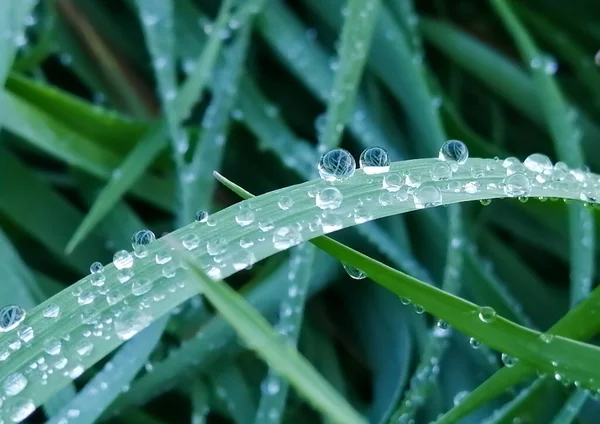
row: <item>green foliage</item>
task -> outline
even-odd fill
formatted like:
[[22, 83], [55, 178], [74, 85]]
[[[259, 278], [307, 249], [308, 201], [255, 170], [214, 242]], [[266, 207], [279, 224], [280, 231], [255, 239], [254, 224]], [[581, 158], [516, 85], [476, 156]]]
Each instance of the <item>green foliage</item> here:
[[[42, 1], [21, 0], [0, 3], [0, 308], [17, 304], [26, 314], [14, 329], [8, 325], [18, 309], [4, 309], [0, 330], [0, 422], [92, 423], [96, 422], [155, 423], [380, 423], [596, 423], [598, 411], [600, 349], [593, 338], [600, 328], [595, 280], [598, 228], [595, 223], [599, 198], [600, 75], [593, 60], [600, 44], [598, 8], [590, 0], [567, 4], [558, 0], [466, 2], [391, 0], [341, 0], [288, 2], [281, 0], [198, 0]], [[358, 164], [353, 177], [328, 182], [319, 177], [316, 166], [322, 153], [339, 146], [349, 151]], [[392, 164], [378, 173], [358, 168], [361, 151], [377, 146], [385, 147]], [[447, 139], [461, 139], [471, 151], [464, 164], [437, 154]]]

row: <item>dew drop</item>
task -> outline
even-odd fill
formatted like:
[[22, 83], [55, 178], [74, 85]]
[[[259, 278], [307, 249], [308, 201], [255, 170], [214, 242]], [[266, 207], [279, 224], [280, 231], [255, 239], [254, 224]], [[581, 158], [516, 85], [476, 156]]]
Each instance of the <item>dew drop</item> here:
[[501, 359], [504, 365], [509, 368], [514, 366], [518, 363], [518, 359], [508, 355], [509, 354], [504, 353], [501, 355]]
[[85, 339], [83, 340], [82, 340], [76, 344], [75, 349], [79, 355], [85, 357], [85, 356], [89, 356], [92, 352], [94, 347], [94, 345], [90, 340], [86, 339]]
[[366, 278], [366, 274], [362, 271], [359, 269], [347, 264], [343, 264], [343, 267], [348, 275], [352, 278], [358, 280]]
[[342, 229], [343, 225], [339, 217], [333, 214], [327, 214], [322, 218], [321, 223], [323, 231], [327, 233], [333, 232]]
[[302, 238], [299, 232], [291, 226], [285, 226], [277, 229], [273, 234], [273, 239], [272, 237], [273, 244], [276, 249], [281, 250], [287, 249], [302, 242]]
[[549, 174], [553, 169], [552, 163], [546, 155], [535, 153], [528, 156], [523, 163], [526, 169], [536, 173], [545, 173]]
[[131, 244], [133, 249], [136, 256], [140, 258], [147, 256], [147, 246], [155, 240], [155, 235], [151, 230], [143, 229], [133, 234], [131, 238]]
[[361, 154], [359, 160], [360, 167], [365, 173], [370, 175], [388, 172], [390, 168], [390, 162], [388, 154], [386, 150], [380, 147], [371, 147], [364, 150]]
[[155, 256], [155, 260], [156, 264], [161, 265], [163, 265], [167, 263], [172, 260], [172, 256], [169, 250], [167, 249], [162, 249], [157, 252]]
[[43, 310], [42, 315], [46, 318], [56, 318], [59, 316], [60, 312], [60, 307], [53, 303], [49, 303]]
[[227, 243], [224, 238], [217, 238], [207, 242], [207, 251], [209, 255], [214, 256], [220, 255], [225, 253], [227, 250]]
[[448, 140], [440, 147], [438, 158], [443, 161], [449, 164], [452, 170], [452, 171], [456, 171], [460, 165], [464, 164], [468, 158], [469, 154], [467, 146], [461, 141], [457, 140]]
[[133, 267], [133, 257], [130, 253], [125, 250], [120, 250], [114, 254], [113, 259], [113, 263], [118, 270], [129, 268]]
[[418, 314], [423, 314], [425, 312], [425, 308], [421, 305], [419, 305], [415, 304], [414, 307], [415, 312]]
[[152, 290], [153, 285], [152, 280], [145, 278], [140, 278], [142, 279], [137, 279], [133, 282], [131, 287], [132, 291], [133, 296], [141, 296], [147, 293]]
[[343, 200], [343, 195], [337, 188], [333, 187], [326, 187], [319, 191], [315, 199], [316, 205], [321, 209], [331, 209], [331, 210], [339, 208]]
[[453, 401], [454, 406], [458, 406], [469, 394], [469, 391], [464, 390], [459, 392], [454, 396]]
[[291, 208], [293, 205], [293, 200], [291, 197], [287, 196], [283, 196], [279, 199], [278, 204], [279, 208], [283, 210], [287, 210]]
[[140, 311], [132, 309], [128, 309], [115, 318], [113, 325], [116, 333], [120, 340], [128, 340], [151, 323], [152, 319], [151, 316]]
[[203, 223], [207, 222], [209, 217], [209, 213], [207, 211], [201, 210], [196, 213], [195, 220], [196, 222]]
[[272, 376], [270, 376], [265, 379], [261, 385], [261, 390], [263, 394], [270, 395], [272, 396], [277, 394], [280, 390], [280, 383], [279, 378]]
[[254, 211], [247, 206], [243, 205], [245, 206], [241, 206], [239, 211], [238, 212], [235, 217], [236, 222], [241, 226], [247, 226], [253, 223], [255, 219], [255, 215]]
[[12, 404], [10, 408], [8, 408], [10, 418], [13, 423], [19, 423], [26, 419], [30, 415], [34, 412], [35, 408], [34, 404], [31, 400], [27, 399], [19, 399]]
[[413, 196], [414, 203], [416, 208], [419, 209], [438, 206], [442, 204], [442, 196], [440, 190], [436, 186], [430, 185], [421, 185], [415, 192]]
[[396, 192], [404, 186], [404, 180], [400, 174], [396, 173], [392, 173], [387, 175], [383, 178], [382, 187], [389, 192]]
[[97, 274], [102, 273], [104, 269], [103, 265], [99, 262], [95, 262], [90, 265], [90, 273], [93, 274]]
[[399, 297], [400, 301], [403, 305], [409, 305], [411, 303], [410, 299], [409, 299], [405, 297]]
[[200, 238], [195, 234], [192, 233], [182, 236], [181, 240], [182, 246], [188, 250], [193, 250], [197, 248], [200, 244]]
[[508, 176], [503, 180], [504, 186], [504, 193], [508, 196], [512, 197], [527, 196], [531, 193], [531, 185], [530, 181], [527, 176], [521, 173], [515, 173]]
[[266, 218], [263, 220], [259, 221], [258, 225], [260, 230], [263, 232], [267, 232], [272, 230], [274, 227], [274, 223], [272, 219], [270, 218]]
[[27, 378], [22, 374], [18, 372], [10, 374], [3, 380], [2, 385], [4, 392], [7, 396], [12, 397], [17, 395], [22, 392], [25, 387], [27, 386], [28, 382]]
[[477, 340], [474, 338], [470, 338], [469, 342], [470, 346], [474, 349], [479, 349], [481, 345], [481, 343]]
[[26, 343], [31, 341], [34, 337], [34, 332], [33, 328], [29, 326], [25, 326], [25, 327], [20, 328], [17, 333], [17, 335], [22, 341]]
[[43, 346], [44, 351], [49, 355], [54, 356], [60, 354], [62, 346], [62, 342], [57, 338], [55, 337], [51, 337], [47, 339], [46, 339]]
[[349, 152], [341, 148], [337, 148], [324, 153], [321, 157], [318, 163], [318, 172], [323, 180], [332, 182], [335, 181], [341, 181], [353, 176], [355, 172], [356, 166], [355, 160]]
[[452, 171], [450, 165], [443, 161], [440, 161], [433, 163], [429, 171], [432, 178], [437, 181], [449, 179], [452, 175]]
[[26, 313], [24, 309], [17, 305], [9, 305], [0, 309], [0, 332], [6, 332], [10, 331], [14, 329], [25, 319]]
[[540, 336], [540, 340], [545, 343], [549, 343], [553, 340], [554, 336], [554, 335], [546, 333], [541, 333]]
[[496, 317], [496, 312], [493, 308], [486, 306], [484, 306], [479, 308], [479, 312], [478, 313], [480, 320], [486, 323], [490, 323], [493, 322]]

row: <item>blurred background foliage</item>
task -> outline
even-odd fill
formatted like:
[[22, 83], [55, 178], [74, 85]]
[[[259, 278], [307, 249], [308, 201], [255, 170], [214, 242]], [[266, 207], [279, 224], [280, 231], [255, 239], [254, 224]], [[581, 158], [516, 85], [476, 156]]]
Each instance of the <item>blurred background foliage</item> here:
[[[92, 261], [110, 262], [114, 251], [129, 246], [131, 223], [142, 223], [159, 235], [186, 223], [178, 202], [177, 182], [186, 176], [173, 162], [172, 148], [185, 157], [203, 143], [195, 206], [213, 212], [238, 201], [236, 196], [211, 181], [214, 168], [258, 194], [309, 179], [320, 153], [318, 146], [333, 80], [340, 67], [336, 53], [347, 6], [343, 0], [233, 1], [222, 27], [216, 17], [230, 2], [182, 0], [42, 0], [25, 19], [26, 27], [0, 101], [0, 224], [5, 237], [2, 262], [17, 253], [33, 278], [29, 287], [36, 304], [82, 277]], [[393, 161], [435, 155], [423, 138], [423, 115], [439, 116], [444, 137], [464, 140], [473, 157], [525, 157], [536, 151], [560, 160], [531, 69], [543, 68], [558, 84], [568, 106], [564, 118], [575, 123], [571, 143], [581, 142], [587, 166], [600, 172], [600, 70], [596, 53], [600, 48], [600, 9], [595, 1], [532, 0], [507, 2], [543, 54], [526, 61], [491, 2], [471, 0], [386, 0], [381, 3], [370, 50], [342, 146], [356, 155], [372, 144], [386, 146]], [[313, 271], [314, 289], [308, 298], [299, 341], [300, 351], [372, 422], [386, 422], [400, 406], [410, 411], [400, 422], [427, 423], [455, 405], [501, 366], [500, 355], [485, 348], [474, 349], [468, 338], [455, 332], [432, 352], [427, 340], [437, 324], [376, 285], [350, 279], [335, 261], [325, 261]], [[466, 244], [461, 296], [494, 307], [501, 315], [531, 328], [546, 330], [567, 312], [574, 299], [586, 296], [569, 285], [573, 254], [566, 208], [561, 202], [498, 201], [490, 205], [466, 204], [462, 209]], [[209, 363], [183, 355], [167, 391], [151, 392], [133, 382], [105, 415], [110, 421], [136, 423], [312, 422], [321, 418], [292, 392], [276, 416], [254, 418], [263, 393], [269, 389], [265, 365], [231, 338], [214, 339], [216, 354]], [[335, 235], [348, 245], [438, 286], [444, 274], [448, 227], [444, 209], [389, 218]], [[572, 397], [574, 387], [553, 382], [521, 402], [511, 403], [520, 387], [483, 406], [463, 422], [524, 423], [575, 422], [596, 424], [600, 410], [592, 396]], [[213, 309], [198, 296], [175, 310], [144, 371], [148, 373], [213, 319]], [[178, 86], [200, 66], [207, 66], [206, 92], [193, 106], [181, 134], [156, 129], [161, 116], [166, 116]], [[272, 289], [283, 276], [280, 265], [289, 259], [283, 253], [227, 280], [235, 288], [266, 286], [264, 298], [282, 294]], [[123, 202], [104, 204], [120, 213], [101, 216], [70, 254], [64, 251], [107, 180], [124, 193]], [[144, 8], [159, 11], [167, 4], [172, 5], [174, 40], [151, 39], [144, 31]], [[138, 151], [133, 161], [141, 166], [134, 185], [120, 179], [124, 161], [149, 134], [157, 134], [159, 155]], [[176, 87], [160, 74], [164, 67], [175, 69]], [[429, 382], [425, 390], [405, 393], [420, 380]], [[94, 375], [94, 368], [75, 383], [79, 388]], [[0, 9], [10, 14], [15, 0], [5, 0]], [[45, 420], [41, 409], [29, 418], [31, 423]], [[214, 68], [205, 48], [214, 42]], [[419, 83], [426, 84], [427, 99], [419, 98]], [[166, 64], [153, 47], [168, 53]], [[169, 148], [164, 138], [175, 140]]]

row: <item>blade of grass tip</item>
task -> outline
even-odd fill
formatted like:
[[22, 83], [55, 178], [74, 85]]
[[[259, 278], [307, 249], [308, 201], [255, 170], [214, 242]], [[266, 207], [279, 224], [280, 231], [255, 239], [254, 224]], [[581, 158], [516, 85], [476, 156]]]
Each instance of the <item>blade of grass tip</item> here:
[[[542, 108], [559, 157], [569, 165], [580, 168], [584, 166], [584, 160], [580, 140], [581, 129], [577, 127], [573, 121], [568, 118], [569, 108], [552, 76], [556, 70], [556, 62], [552, 59], [541, 54], [524, 27], [512, 11], [508, 3], [502, 0], [492, 0], [493, 5], [513, 38], [523, 57], [529, 64], [532, 70], [533, 78]], [[591, 289], [594, 269], [594, 221], [592, 213], [581, 205], [571, 204], [568, 209], [570, 235], [571, 291], [571, 306], [575, 305], [588, 295]], [[589, 194], [590, 198], [582, 198], [582, 200], [595, 201], [595, 194]], [[564, 406], [575, 406], [577, 402]], [[587, 196], [585, 192], [581, 196]]]
[[[223, 66], [215, 72], [213, 87], [213, 96], [211, 102], [206, 110], [201, 123], [202, 130], [190, 163], [186, 165], [185, 171], [186, 175], [183, 188], [184, 203], [189, 209], [184, 215], [193, 217], [199, 209], [208, 209], [213, 196], [214, 188], [214, 180], [211, 174], [213, 169], [218, 169], [221, 165], [224, 153], [228, 131], [230, 126], [230, 113], [235, 103], [239, 89], [239, 81], [245, 69], [245, 62], [248, 50], [252, 26], [252, 18], [239, 29], [232, 44], [224, 52]], [[265, 0], [253, 0], [262, 5]]]
[[[307, 244], [303, 244], [292, 250], [289, 262], [289, 269], [286, 283], [288, 287], [287, 296], [280, 302], [279, 319], [276, 329], [290, 346], [297, 346], [303, 319], [305, 305], [312, 274], [314, 247]], [[282, 421], [288, 390], [288, 382], [272, 369], [269, 370], [261, 385], [261, 397], [254, 424], [278, 423]]]
[[[262, 11], [257, 20], [257, 27], [262, 36], [282, 61], [290, 70], [322, 103], [328, 100], [334, 81], [334, 70], [338, 65], [334, 66], [324, 49], [314, 40], [313, 31], [305, 27], [299, 19], [285, 6], [283, 2], [275, 1]], [[399, 159], [404, 158], [395, 146], [381, 131], [371, 109], [367, 105], [365, 99], [359, 93], [356, 97], [354, 106], [348, 124], [350, 130], [365, 149], [375, 144], [383, 147], [395, 157]]]
[[210, 373], [208, 377], [214, 393], [214, 402], [223, 409], [226, 414], [230, 416], [235, 424], [252, 424], [252, 418], [256, 413], [256, 404], [247, 381], [246, 380], [239, 365], [233, 362], [224, 362], [216, 365], [217, 370]]
[[172, 246], [180, 257], [182, 261], [186, 263], [205, 296], [237, 332], [242, 339], [277, 372], [289, 381], [302, 396], [314, 407], [324, 414], [341, 423], [365, 423], [364, 419], [336, 392], [324, 378], [317, 373], [310, 363], [303, 358], [295, 348], [289, 347], [262, 316], [236, 292], [224, 282], [212, 280], [195, 263], [195, 259], [179, 248], [179, 243], [172, 242]]
[[577, 389], [569, 398], [564, 405], [560, 412], [556, 415], [551, 424], [569, 424], [575, 420], [585, 402], [588, 398], [588, 394], [585, 390], [581, 389]]
[[31, 14], [37, 2], [36, 0], [26, 0], [18, 2], [3, 2], [0, 5], [0, 26], [3, 30], [3, 35], [0, 39], [0, 87], [3, 87], [17, 53], [18, 48], [23, 45], [26, 40], [24, 32], [25, 30], [26, 17]]
[[[412, 378], [409, 390], [405, 392], [402, 402], [398, 406], [388, 422], [395, 423], [404, 420], [409, 420], [416, 415], [418, 408], [422, 406], [435, 388], [437, 375], [439, 368], [434, 365], [443, 355], [449, 344], [447, 338], [452, 333], [447, 323], [439, 321], [429, 334], [424, 353], [421, 357], [415, 373], [420, 378]], [[446, 263], [442, 285], [444, 291], [457, 295], [461, 288], [464, 269], [464, 249], [465, 245], [463, 224], [459, 205], [454, 205], [449, 208], [449, 235]]]
[[[119, 178], [113, 177], [104, 188], [83, 220], [71, 238], [67, 246], [67, 252], [71, 252], [90, 232], [121, 198], [131, 185], [141, 177], [145, 171], [167, 145], [165, 138], [166, 124], [162, 121], [151, 127], [126, 158], [119, 168]], [[215, 63], [223, 41], [219, 35], [220, 31], [226, 27], [229, 17], [231, 1], [225, 0], [221, 6], [214, 30], [205, 48], [197, 59], [193, 73], [188, 77], [176, 96], [173, 107], [177, 121], [182, 121], [188, 117], [194, 105], [199, 99], [210, 77], [211, 71]]]
[[372, 34], [379, 10], [379, 0], [349, 0], [347, 8], [347, 14], [342, 28], [338, 56], [338, 66], [331, 91], [329, 94], [324, 128], [322, 134], [318, 134], [319, 144], [318, 150], [324, 153], [338, 144], [344, 127], [350, 116], [354, 103], [354, 99], [362, 76], [363, 70], [371, 45]]

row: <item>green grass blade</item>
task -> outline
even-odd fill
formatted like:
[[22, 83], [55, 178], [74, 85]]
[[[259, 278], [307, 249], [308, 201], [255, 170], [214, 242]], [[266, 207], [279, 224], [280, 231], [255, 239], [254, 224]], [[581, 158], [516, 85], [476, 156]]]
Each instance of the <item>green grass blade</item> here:
[[225, 363], [220, 369], [210, 374], [209, 379], [212, 384], [215, 401], [227, 415], [229, 415], [235, 424], [252, 424], [252, 418], [256, 413], [256, 407], [254, 399], [248, 384], [239, 366], [234, 363]]
[[3, 30], [3, 35], [0, 42], [0, 86], [3, 87], [17, 53], [17, 49], [21, 45], [24, 34], [26, 18], [32, 11], [37, 2], [34, 0], [26, 0], [21, 2], [3, 2], [0, 6], [0, 26]]
[[[136, 145], [119, 168], [120, 172], [119, 178], [112, 178], [100, 194], [90, 210], [69, 241], [68, 247], [69, 251], [76, 247], [120, 199], [130, 186], [137, 181], [167, 144], [165, 137], [167, 128], [166, 124], [162, 121], [152, 126]], [[222, 43], [218, 34], [221, 29], [226, 26], [229, 15], [230, 2], [224, 1], [217, 19], [215, 30], [206, 47], [198, 58], [193, 73], [188, 78], [178, 93], [173, 105], [177, 120], [181, 121], [187, 118], [192, 108], [200, 97], [208, 81]]]
[[347, 8], [348, 13], [343, 25], [340, 38], [340, 46], [338, 54], [339, 67], [335, 74], [333, 85], [329, 97], [323, 134], [319, 134], [319, 149], [324, 152], [338, 145], [344, 127], [350, 116], [354, 104], [354, 100], [368, 54], [370, 49], [374, 26], [378, 16], [379, 0], [349, 0]]
[[288, 346], [270, 326], [268, 322], [237, 293], [223, 282], [211, 280], [196, 264], [194, 258], [186, 255], [177, 247], [182, 260], [188, 266], [201, 290], [219, 312], [236, 330], [239, 336], [266, 361], [270, 364], [271, 368], [288, 379], [298, 392], [323, 414], [341, 423], [364, 423], [365, 421], [330, 385], [294, 348]]
[[556, 416], [552, 422], [552, 424], [569, 424], [575, 420], [578, 414], [588, 397], [588, 393], [584, 390], [578, 389], [570, 396], [561, 410]]

